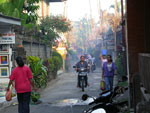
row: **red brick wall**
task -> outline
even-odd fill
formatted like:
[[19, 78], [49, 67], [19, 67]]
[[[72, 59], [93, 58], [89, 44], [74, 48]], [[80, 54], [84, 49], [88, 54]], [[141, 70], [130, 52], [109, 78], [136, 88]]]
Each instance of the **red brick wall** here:
[[129, 68], [130, 73], [133, 73], [138, 72], [138, 53], [140, 53], [145, 52], [145, 48], [144, 31], [144, 1], [142, 0], [127, 0], [127, 25], [128, 39], [128, 43], [129, 59]]

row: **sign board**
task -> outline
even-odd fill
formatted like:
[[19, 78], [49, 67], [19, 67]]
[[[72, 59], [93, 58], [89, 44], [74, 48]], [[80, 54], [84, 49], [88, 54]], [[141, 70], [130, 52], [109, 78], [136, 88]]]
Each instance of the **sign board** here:
[[4, 34], [0, 34], [0, 44], [14, 44], [15, 42], [15, 33], [8, 33]]

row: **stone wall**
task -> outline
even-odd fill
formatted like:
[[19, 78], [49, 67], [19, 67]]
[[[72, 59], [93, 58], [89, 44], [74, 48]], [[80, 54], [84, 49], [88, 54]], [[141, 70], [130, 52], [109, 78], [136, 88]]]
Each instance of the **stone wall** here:
[[[50, 58], [50, 47], [49, 47], [46, 45], [42, 43], [42, 42], [28, 36], [29, 37], [17, 34], [16, 35], [16, 42], [13, 48], [13, 49], [15, 52], [15, 57], [16, 55], [27, 56], [25, 57], [30, 56], [37, 56], [44, 59], [46, 58]], [[21, 49], [20, 47], [19, 49], [19, 45], [22, 45]]]
[[43, 44], [36, 43], [32, 43], [32, 47], [31, 44], [31, 42], [27, 42], [23, 41], [23, 48], [24, 48], [26, 52], [26, 56], [37, 56], [41, 58], [49, 58], [50, 56], [50, 48]]

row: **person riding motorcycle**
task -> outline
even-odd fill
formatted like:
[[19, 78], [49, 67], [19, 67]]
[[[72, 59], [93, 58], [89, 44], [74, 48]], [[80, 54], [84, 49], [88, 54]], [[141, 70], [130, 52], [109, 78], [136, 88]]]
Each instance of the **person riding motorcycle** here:
[[[80, 60], [76, 65], [75, 71], [76, 69], [77, 73], [81, 67], [86, 68], [88, 70], [89, 69], [88, 64], [85, 60], [85, 58], [86, 57], [82, 56], [81, 55]], [[78, 78], [77, 87], [81, 87], [80, 84], [80, 79], [81, 81], [80, 76], [78, 76]], [[85, 80], [86, 82], [86, 87], [88, 84], [88, 80], [87, 75]]]

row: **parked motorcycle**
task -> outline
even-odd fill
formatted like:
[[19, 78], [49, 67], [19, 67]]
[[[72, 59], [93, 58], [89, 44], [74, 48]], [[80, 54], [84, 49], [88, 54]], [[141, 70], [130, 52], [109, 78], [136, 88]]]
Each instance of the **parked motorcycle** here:
[[95, 105], [91, 107], [87, 110], [86, 110], [82, 113], [116, 113], [120, 112], [121, 113], [126, 109], [127, 109], [128, 101], [124, 101], [122, 102], [116, 102], [110, 103], [104, 104], [106, 103], [100, 103]]
[[100, 111], [104, 111], [102, 113], [104, 112], [105, 113], [117, 113], [121, 111], [125, 108], [127, 108], [128, 102], [128, 101], [119, 102], [115, 102], [114, 99], [116, 97], [117, 97], [125, 92], [128, 88], [129, 87], [124, 87], [116, 86], [113, 91], [106, 91], [99, 94], [101, 95], [97, 98], [94, 98], [85, 94], [82, 96], [82, 100], [84, 100], [84, 101], [88, 99], [88, 98], [92, 98], [94, 100], [88, 104], [91, 106], [91, 105], [95, 105], [89, 108], [89, 109], [84, 111], [84, 113], [101, 113]]

